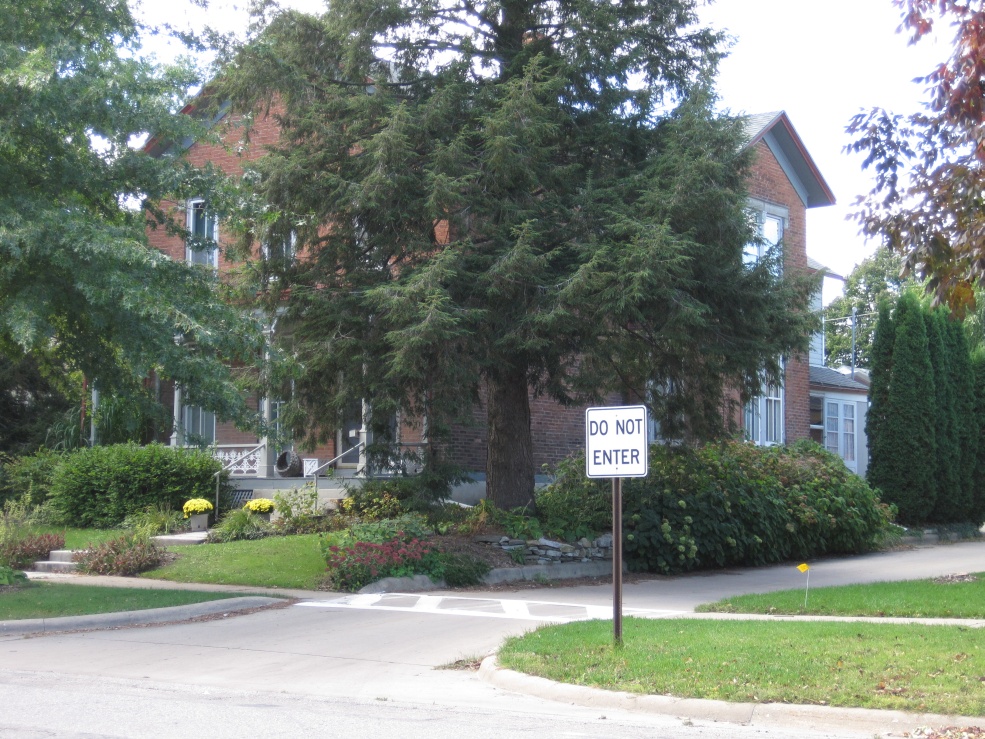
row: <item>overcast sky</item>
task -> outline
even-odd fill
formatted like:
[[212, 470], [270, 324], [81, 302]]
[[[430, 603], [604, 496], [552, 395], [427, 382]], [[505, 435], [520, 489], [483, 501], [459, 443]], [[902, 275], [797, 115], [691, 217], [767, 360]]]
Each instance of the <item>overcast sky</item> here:
[[[849, 140], [845, 128], [852, 116], [865, 108], [880, 107], [903, 113], [915, 111], [923, 96], [923, 85], [914, 84], [912, 79], [926, 74], [945, 57], [952, 35], [948, 27], [939, 28], [936, 36], [911, 47], [897, 30], [901, 16], [890, 0], [827, 0], [821, 4], [796, 0], [720, 0], [701, 9], [701, 21], [730, 33], [735, 43], [720, 69], [718, 88], [723, 106], [735, 114], [785, 110], [837, 199], [837, 205], [808, 211], [808, 254], [837, 273], [847, 276], [855, 265], [876, 247], [859, 238], [855, 223], [845, 220], [856, 198], [870, 189], [870, 177], [861, 171], [861, 158], [842, 153]], [[243, 23], [245, 0], [212, 0], [208, 23], [232, 28]], [[143, 4], [151, 22], [164, 20], [152, 14], [166, 8], [170, 21], [179, 23], [182, 14], [192, 22], [202, 16], [182, 1], [167, 4], [147, 1]], [[283, 4], [317, 12], [325, 7], [321, 0], [283, 0]], [[828, 284], [825, 291], [827, 303], [838, 285]]]

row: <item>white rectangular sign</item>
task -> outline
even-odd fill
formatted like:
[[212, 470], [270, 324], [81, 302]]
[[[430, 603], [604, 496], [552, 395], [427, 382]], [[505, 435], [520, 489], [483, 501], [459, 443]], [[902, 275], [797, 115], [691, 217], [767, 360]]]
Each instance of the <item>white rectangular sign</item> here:
[[620, 406], [616, 407], [598, 407], [586, 409], [586, 473], [589, 478], [611, 478], [644, 477], [648, 474], [647, 411], [646, 406]]

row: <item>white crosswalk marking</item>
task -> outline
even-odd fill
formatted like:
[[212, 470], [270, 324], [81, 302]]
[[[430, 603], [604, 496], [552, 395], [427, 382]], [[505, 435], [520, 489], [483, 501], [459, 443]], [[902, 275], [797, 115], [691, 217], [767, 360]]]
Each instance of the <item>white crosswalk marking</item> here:
[[[612, 607], [593, 605], [509, 599], [475, 598], [456, 596], [439, 596], [415, 593], [385, 593], [381, 594], [359, 594], [327, 600], [305, 601], [295, 604], [300, 607], [428, 613], [436, 615], [461, 616], [547, 622], [566, 622], [594, 619], [608, 619], [612, 617]], [[623, 608], [623, 615], [650, 618], [658, 618], [679, 615], [678, 611]]]

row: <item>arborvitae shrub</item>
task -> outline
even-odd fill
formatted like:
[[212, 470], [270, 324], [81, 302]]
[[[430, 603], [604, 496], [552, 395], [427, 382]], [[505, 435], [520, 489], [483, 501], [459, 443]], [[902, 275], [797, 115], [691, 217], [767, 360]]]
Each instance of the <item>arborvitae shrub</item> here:
[[[143, 446], [124, 444], [83, 449], [67, 456], [55, 472], [51, 495], [52, 503], [72, 525], [84, 527], [110, 527], [120, 524], [127, 516], [145, 510], [149, 505], [168, 506], [173, 510], [180, 510], [187, 499], [199, 497], [212, 500], [216, 493], [215, 475], [221, 468], [221, 464], [207, 452], [191, 449], [170, 447], [157, 444]], [[228, 474], [223, 473], [223, 486], [227, 485]], [[222, 493], [228, 495], [228, 487]]]

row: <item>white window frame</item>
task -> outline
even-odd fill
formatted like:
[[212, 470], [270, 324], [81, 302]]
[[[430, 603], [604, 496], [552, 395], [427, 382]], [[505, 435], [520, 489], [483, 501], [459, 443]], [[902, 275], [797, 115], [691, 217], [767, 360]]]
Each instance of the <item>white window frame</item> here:
[[269, 242], [264, 242], [261, 247], [261, 251], [264, 261], [268, 263], [281, 262], [281, 268], [289, 268], [296, 261], [296, 244], [297, 240], [296, 233], [292, 231], [288, 239], [284, 239], [282, 249], [280, 254], [273, 254]]
[[858, 469], [857, 449], [858, 445], [858, 435], [857, 422], [858, 412], [856, 402], [839, 397], [825, 396], [824, 401], [824, 445], [826, 450], [839, 456], [845, 463], [848, 468], [854, 472]]
[[[785, 395], [783, 382], [775, 383], [763, 383], [763, 392], [746, 403], [743, 410], [743, 431], [745, 438], [758, 446], [782, 445], [785, 441]], [[785, 362], [781, 361], [781, 378], [785, 372]]]
[[203, 250], [196, 250], [186, 243], [186, 262], [190, 264], [197, 264], [217, 270], [219, 261], [218, 236], [218, 220], [216, 215], [205, 210], [205, 201], [201, 198], [193, 198], [186, 202], [186, 224], [189, 234], [195, 235], [196, 229], [196, 214], [200, 213], [204, 214], [205, 224], [205, 229], [203, 233], [203, 238], [212, 240], [215, 244], [214, 248]]
[[[782, 243], [789, 220], [789, 209], [783, 206], [776, 205], [755, 199], [748, 199], [747, 212], [754, 226], [755, 231], [760, 240], [751, 242], [744, 247], [743, 254], [743, 263], [750, 267], [756, 264], [764, 257], [767, 250]], [[775, 225], [775, 235], [767, 232], [767, 224]]]
[[216, 443], [217, 430], [215, 414], [199, 406], [182, 405], [181, 418], [183, 436], [187, 445], [190, 436], [212, 445]]

